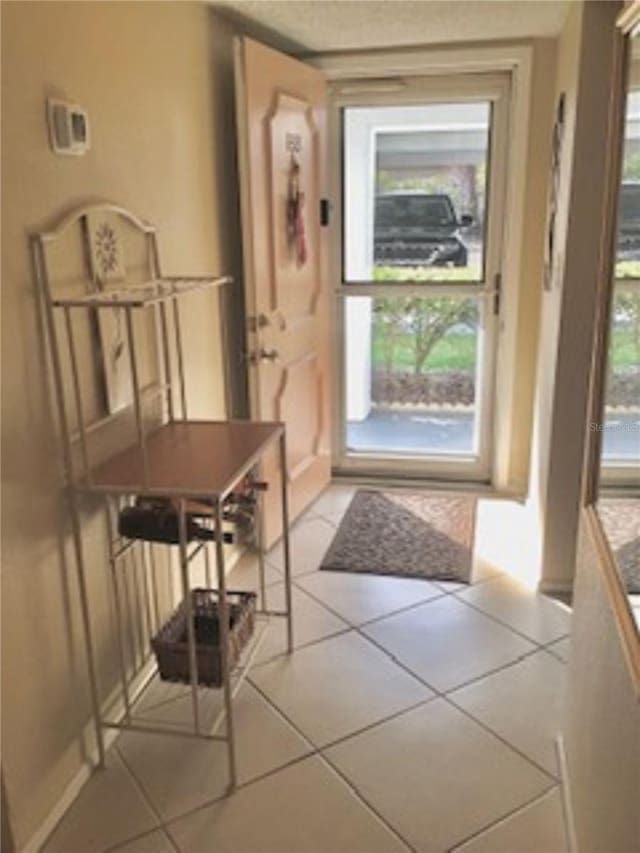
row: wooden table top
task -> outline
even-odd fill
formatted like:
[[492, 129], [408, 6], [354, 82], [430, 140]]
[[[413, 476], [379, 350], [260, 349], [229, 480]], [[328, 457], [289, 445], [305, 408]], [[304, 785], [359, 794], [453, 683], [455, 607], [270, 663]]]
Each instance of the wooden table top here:
[[246, 421], [177, 421], [163, 426], [149, 433], [146, 441], [148, 465], [148, 488], [143, 490], [144, 472], [142, 455], [137, 444], [114, 456], [93, 470], [90, 485], [86, 486], [86, 490], [118, 494], [136, 494], [143, 491], [156, 494], [212, 497], [225, 495], [259, 460], [267, 448], [281, 436], [284, 430], [284, 424]]

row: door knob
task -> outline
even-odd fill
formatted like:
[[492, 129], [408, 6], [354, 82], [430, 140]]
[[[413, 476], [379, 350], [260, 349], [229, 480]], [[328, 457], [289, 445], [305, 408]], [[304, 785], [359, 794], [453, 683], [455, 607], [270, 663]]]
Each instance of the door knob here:
[[274, 349], [268, 350], [262, 347], [257, 351], [252, 352], [245, 355], [251, 365], [256, 365], [262, 361], [268, 361], [275, 362], [279, 357], [278, 351]]
[[268, 350], [263, 347], [259, 349], [258, 358], [262, 361], [269, 361], [273, 362], [277, 361], [279, 355], [278, 351], [274, 349]]

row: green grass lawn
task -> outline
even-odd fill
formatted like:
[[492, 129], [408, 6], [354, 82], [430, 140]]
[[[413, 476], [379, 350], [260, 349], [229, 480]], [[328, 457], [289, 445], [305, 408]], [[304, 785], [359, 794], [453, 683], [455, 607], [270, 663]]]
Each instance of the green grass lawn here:
[[467, 267], [439, 267], [435, 266], [415, 267], [403, 267], [381, 266], [374, 268], [373, 275], [375, 281], [388, 282], [414, 282], [431, 281], [460, 282], [467, 283], [480, 281], [482, 277], [481, 267], [472, 265]]
[[[423, 372], [454, 370], [473, 372], [475, 368], [476, 350], [476, 337], [471, 334], [448, 333], [435, 347], [423, 368]], [[420, 267], [407, 268], [377, 267], [374, 271], [374, 280], [382, 282], [425, 282], [436, 279], [452, 282], [467, 282], [479, 279], [480, 270], [468, 268]], [[614, 328], [611, 340], [611, 365], [613, 369], [623, 371], [640, 365], [640, 354], [632, 329], [628, 328]], [[413, 373], [413, 349], [410, 335], [399, 336], [396, 346], [393, 371]], [[383, 341], [378, 325], [374, 320], [373, 339], [373, 367], [385, 368]], [[620, 277], [640, 278], [640, 261], [621, 261], [616, 266], [616, 275]], [[428, 289], [425, 287], [425, 297], [428, 298]]]
[[[435, 346], [428, 359], [425, 366], [425, 371], [444, 371], [448, 370], [473, 371], [475, 366], [476, 346], [476, 337], [471, 334], [449, 334]], [[410, 336], [399, 338], [396, 346], [394, 362], [394, 370], [404, 372], [413, 372], [413, 354]], [[373, 363], [375, 368], [385, 368], [381, 334], [374, 329], [373, 346]]]
[[[473, 372], [475, 368], [476, 348], [476, 337], [472, 334], [453, 334], [448, 335], [436, 345], [426, 363], [424, 372], [452, 370]], [[640, 364], [640, 354], [637, 350], [631, 330], [617, 330], [612, 337], [613, 369], [623, 370]], [[394, 362], [394, 370], [400, 372], [413, 372], [413, 353], [411, 339], [408, 335], [399, 338], [396, 346]], [[374, 327], [373, 344], [373, 366], [377, 369], [385, 369], [381, 332]]]
[[640, 353], [634, 336], [631, 330], [614, 330], [611, 340], [610, 351], [610, 362], [614, 370], [619, 369], [624, 370], [633, 367], [640, 368]]
[[625, 261], [618, 261], [615, 266], [615, 274], [616, 278], [623, 278], [640, 279], [640, 261], [633, 261], [627, 260]]

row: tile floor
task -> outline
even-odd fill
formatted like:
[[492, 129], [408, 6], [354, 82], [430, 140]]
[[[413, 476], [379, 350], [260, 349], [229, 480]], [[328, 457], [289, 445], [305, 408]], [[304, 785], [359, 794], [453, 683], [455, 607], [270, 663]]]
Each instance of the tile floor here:
[[[571, 616], [563, 606], [527, 590], [477, 557], [473, 586], [371, 576], [318, 572], [318, 566], [354, 490], [334, 485], [307, 512], [293, 529], [295, 653], [286, 655], [282, 620], [270, 624], [234, 704], [240, 787], [227, 798], [225, 744], [126, 732], [111, 747], [107, 769], [94, 775], [44, 846], [45, 853], [309, 853], [394, 853], [400, 851], [475, 853], [567, 853], [554, 743], [560, 720]], [[138, 708], [145, 720], [179, 727], [189, 723], [191, 707], [189, 691], [157, 682], [147, 691]], [[282, 606], [282, 553], [277, 547], [268, 556], [268, 606]], [[247, 555], [232, 572], [230, 586], [245, 588], [256, 582], [256, 558]], [[212, 726], [221, 708], [220, 691], [202, 691], [204, 719]]]

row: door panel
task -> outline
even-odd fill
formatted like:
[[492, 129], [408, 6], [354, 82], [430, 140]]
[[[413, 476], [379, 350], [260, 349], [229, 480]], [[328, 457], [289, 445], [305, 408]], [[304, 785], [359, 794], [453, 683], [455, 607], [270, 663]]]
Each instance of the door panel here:
[[[311, 67], [244, 37], [236, 42], [237, 103], [248, 352], [251, 417], [257, 420], [282, 420], [287, 430], [290, 508], [294, 519], [323, 489], [330, 479], [329, 356], [328, 295], [325, 277], [325, 234], [320, 225], [320, 201], [325, 183], [326, 84], [323, 75]], [[264, 475], [270, 484], [265, 507], [265, 539], [268, 546], [281, 535], [277, 457], [273, 454], [265, 460]], [[291, 203], [294, 194], [299, 191], [302, 215], [295, 220]]]

